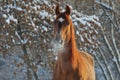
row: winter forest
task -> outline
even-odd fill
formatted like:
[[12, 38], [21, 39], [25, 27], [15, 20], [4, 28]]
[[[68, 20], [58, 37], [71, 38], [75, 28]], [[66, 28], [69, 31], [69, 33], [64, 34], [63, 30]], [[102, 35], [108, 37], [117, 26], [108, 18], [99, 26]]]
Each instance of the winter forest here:
[[95, 66], [96, 80], [120, 80], [120, 0], [0, 0], [0, 80], [51, 80], [53, 71], [54, 65], [57, 59], [57, 55], [58, 55], [51, 46], [51, 43], [53, 39], [53, 22], [56, 16], [54, 11], [55, 7], [59, 4], [61, 9], [64, 10], [66, 5], [69, 5], [71, 8], [71, 14], [70, 14], [75, 30], [75, 34], [77, 46], [79, 50], [88, 52], [88, 53], [94, 57]]

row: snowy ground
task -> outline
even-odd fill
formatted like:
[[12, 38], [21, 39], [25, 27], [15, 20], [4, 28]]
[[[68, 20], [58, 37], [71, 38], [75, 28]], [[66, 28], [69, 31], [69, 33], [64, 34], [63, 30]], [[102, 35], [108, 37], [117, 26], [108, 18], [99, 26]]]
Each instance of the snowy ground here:
[[[4, 59], [2, 55], [0, 55], [0, 80], [27, 80], [26, 74], [27, 70], [26, 69], [26, 65], [25, 65], [23, 60], [22, 57], [23, 55], [21, 53], [17, 53], [17, 54], [16, 56], [16, 52], [15, 54], [5, 56], [5, 57]], [[37, 73], [39, 76], [39, 80], [50, 80], [52, 76], [52, 74], [50, 70], [44, 67], [41, 67], [40, 64], [35, 66], [37, 66]]]

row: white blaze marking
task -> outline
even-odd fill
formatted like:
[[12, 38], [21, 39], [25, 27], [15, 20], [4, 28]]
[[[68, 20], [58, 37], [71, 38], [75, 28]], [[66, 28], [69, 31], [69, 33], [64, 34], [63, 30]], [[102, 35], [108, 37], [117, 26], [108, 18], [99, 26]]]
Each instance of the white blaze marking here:
[[63, 18], [59, 18], [59, 21], [62, 22], [65, 20]]

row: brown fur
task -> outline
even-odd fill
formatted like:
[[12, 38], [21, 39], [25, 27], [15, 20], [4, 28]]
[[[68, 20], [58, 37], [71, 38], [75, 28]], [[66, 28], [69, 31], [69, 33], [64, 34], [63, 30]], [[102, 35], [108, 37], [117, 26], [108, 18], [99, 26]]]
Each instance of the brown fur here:
[[[61, 51], [57, 52], [59, 53], [58, 58], [58, 60], [56, 62], [53, 74], [53, 80], [95, 80], [94, 62], [93, 58], [92, 57], [92, 56], [85, 52], [79, 51], [76, 46], [75, 38], [74, 33], [74, 29], [72, 24], [72, 20], [70, 18], [70, 10], [69, 6], [66, 6], [66, 12], [60, 13], [59, 9], [57, 6], [56, 11], [57, 17], [55, 21], [56, 25], [55, 24], [56, 29], [60, 29], [60, 34], [61, 38], [65, 41], [64, 46], [64, 47]], [[56, 22], [59, 17], [64, 17], [65, 20], [62, 24], [61, 22], [62, 26], [59, 28], [58, 28], [60, 24], [56, 24], [58, 23]], [[70, 25], [66, 25], [66, 22], [70, 23], [68, 24]], [[54, 33], [57, 33], [58, 30], [54, 30], [57, 31]]]

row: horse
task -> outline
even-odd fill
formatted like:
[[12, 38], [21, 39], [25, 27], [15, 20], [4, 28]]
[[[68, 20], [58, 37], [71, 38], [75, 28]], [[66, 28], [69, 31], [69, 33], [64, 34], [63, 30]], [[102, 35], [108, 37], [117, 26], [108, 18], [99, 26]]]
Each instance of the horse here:
[[58, 49], [60, 49], [56, 52], [58, 52], [58, 58], [55, 64], [53, 72], [52, 80], [95, 80], [94, 62], [94, 60], [92, 56], [86, 52], [82, 51], [79, 51], [76, 45], [75, 37], [74, 32], [74, 28], [72, 22], [72, 20], [70, 16], [71, 10], [69, 6], [67, 4], [66, 6], [66, 10], [63, 12], [60, 11], [59, 6], [60, 5], [57, 5], [55, 11], [56, 17], [53, 23], [54, 23], [54, 44], [59, 46], [54, 46]]

